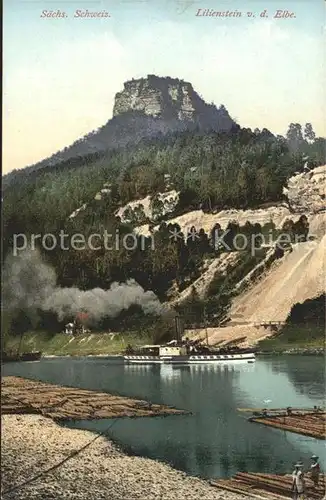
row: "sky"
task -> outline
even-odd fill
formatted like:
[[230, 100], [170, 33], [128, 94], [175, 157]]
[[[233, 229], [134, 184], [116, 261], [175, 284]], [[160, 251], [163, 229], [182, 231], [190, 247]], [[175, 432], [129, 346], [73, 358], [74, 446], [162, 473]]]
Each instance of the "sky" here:
[[[3, 173], [32, 164], [71, 144], [75, 140], [104, 124], [111, 118], [115, 94], [123, 89], [124, 81], [153, 74], [178, 78], [191, 82], [195, 90], [209, 103], [224, 104], [231, 115], [241, 126], [255, 128], [269, 128], [273, 133], [284, 135], [290, 122], [306, 123], [311, 122], [317, 135], [326, 136], [325, 51], [326, 0], [64, 0], [4, 0], [3, 56], [4, 66], [3, 89]], [[95, 12], [107, 11], [111, 17], [89, 19], [75, 16], [76, 10]], [[241, 17], [217, 17], [198, 15], [199, 8], [201, 15], [207, 9], [222, 12], [241, 12]], [[43, 10], [66, 12], [67, 18], [41, 18]], [[295, 13], [294, 18], [274, 18], [275, 12], [280, 9]], [[259, 16], [265, 9], [268, 17]]]

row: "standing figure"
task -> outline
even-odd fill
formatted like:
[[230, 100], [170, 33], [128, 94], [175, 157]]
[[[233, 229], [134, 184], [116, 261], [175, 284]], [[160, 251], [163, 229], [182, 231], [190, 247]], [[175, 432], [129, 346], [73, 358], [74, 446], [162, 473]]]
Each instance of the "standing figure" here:
[[319, 463], [318, 462], [318, 458], [320, 458], [315, 455], [314, 455], [311, 457], [312, 463], [310, 467], [310, 475], [311, 479], [314, 483], [314, 487], [317, 488], [319, 483], [320, 467]]
[[304, 498], [305, 488], [304, 473], [302, 469], [303, 468], [303, 464], [298, 462], [295, 466], [295, 469], [292, 474], [292, 483], [293, 499], [296, 500], [303, 500]]

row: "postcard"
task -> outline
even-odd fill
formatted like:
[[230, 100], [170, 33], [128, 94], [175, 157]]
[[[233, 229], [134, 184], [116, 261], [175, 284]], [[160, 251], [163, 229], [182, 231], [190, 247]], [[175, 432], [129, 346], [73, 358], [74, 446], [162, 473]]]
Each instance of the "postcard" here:
[[266, 498], [325, 499], [325, 271], [326, 185], [325, 0], [3, 0], [3, 140], [2, 391], [2, 497], [6, 499], [44, 499], [177, 500]]

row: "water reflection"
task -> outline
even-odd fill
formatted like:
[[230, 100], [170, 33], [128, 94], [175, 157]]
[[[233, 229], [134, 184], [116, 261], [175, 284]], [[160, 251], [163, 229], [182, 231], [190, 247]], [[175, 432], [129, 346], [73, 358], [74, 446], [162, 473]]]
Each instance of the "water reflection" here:
[[[274, 373], [285, 373], [293, 385], [297, 393], [303, 395], [308, 395], [312, 399], [320, 400], [320, 394], [325, 392], [325, 385], [326, 369], [323, 357], [317, 359], [313, 356], [298, 356], [290, 355], [275, 359], [272, 363], [272, 369]], [[309, 377], [310, 383], [307, 380], [307, 373]]]
[[240, 363], [224, 363], [211, 365], [199, 364], [187, 365], [189, 364], [179, 365], [170, 365], [166, 364], [158, 365], [139, 365], [141, 364], [127, 365], [125, 368], [126, 373], [141, 375], [157, 372], [161, 379], [172, 381], [173, 380], [181, 380], [183, 372], [191, 375], [191, 377], [196, 376], [199, 374], [210, 373], [235, 372], [249, 372], [253, 373], [255, 370], [254, 363], [242, 362]]
[[[282, 473], [291, 471], [294, 461], [301, 460], [308, 464], [312, 453], [318, 454], [324, 467], [324, 442], [247, 422], [248, 415], [237, 411], [239, 407], [249, 408], [267, 406], [263, 402], [269, 400], [272, 407], [291, 406], [312, 406], [309, 389], [314, 388], [313, 402], [322, 403], [325, 390], [313, 379], [315, 367], [311, 370], [304, 359], [298, 357], [295, 366], [300, 375], [294, 384], [284, 360], [276, 359], [257, 360], [254, 364], [243, 363], [218, 365], [162, 366], [110, 364], [109, 360], [83, 358], [79, 359], [53, 359], [31, 364], [12, 364], [4, 367], [4, 374], [14, 374], [62, 384], [123, 394], [190, 410], [192, 415], [134, 419], [119, 419], [108, 434], [129, 452], [165, 461], [192, 474], [207, 477], [226, 477], [239, 471], [268, 472]], [[110, 425], [109, 420], [75, 422], [72, 426], [102, 432]], [[321, 368], [320, 359], [313, 362]]]

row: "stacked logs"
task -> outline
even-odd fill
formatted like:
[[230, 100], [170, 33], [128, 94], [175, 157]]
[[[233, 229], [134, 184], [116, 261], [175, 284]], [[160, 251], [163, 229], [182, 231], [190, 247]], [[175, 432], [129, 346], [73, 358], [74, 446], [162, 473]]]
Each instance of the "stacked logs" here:
[[326, 439], [326, 412], [319, 410], [306, 412], [298, 410], [296, 411], [292, 410], [288, 413], [285, 412], [273, 415], [270, 412], [263, 414], [251, 417], [250, 421], [277, 428], [287, 431], [296, 433], [319, 439]]
[[[251, 498], [264, 498], [274, 500], [288, 498], [292, 498], [292, 479], [291, 475], [280, 475], [257, 473], [250, 473], [238, 472], [233, 478], [224, 480], [215, 480], [211, 481], [211, 485], [221, 489], [249, 496]], [[320, 485], [318, 488], [314, 488], [312, 481], [308, 478], [305, 479], [306, 485], [306, 492], [310, 500], [321, 500], [325, 494], [325, 480], [326, 476], [320, 476]]]
[[40, 414], [58, 421], [78, 419], [92, 419], [149, 416], [163, 416], [175, 414], [185, 414], [190, 412], [173, 408], [168, 406], [155, 404], [126, 397], [113, 395], [108, 393], [69, 387], [65, 387], [17, 377], [6, 376], [2, 378], [1, 403], [2, 414]]

